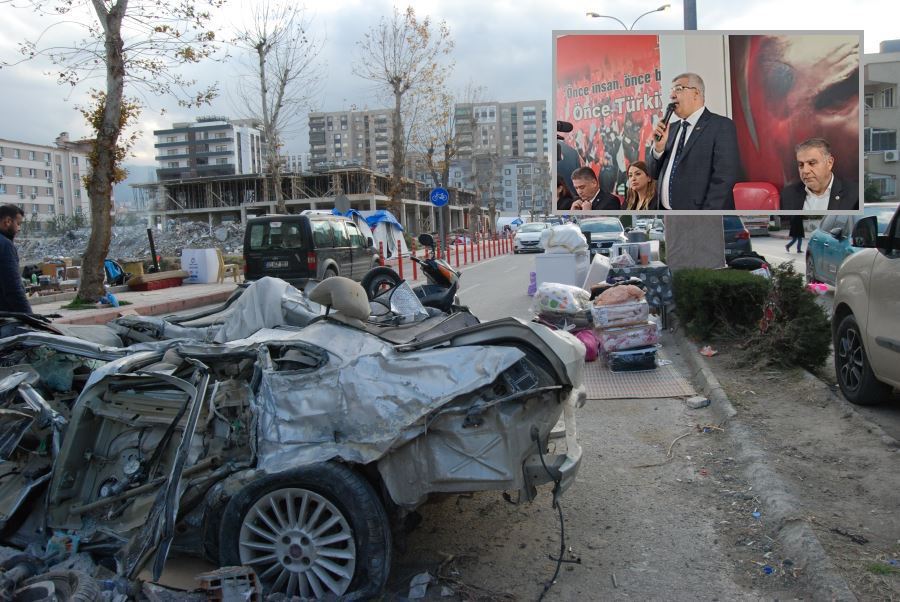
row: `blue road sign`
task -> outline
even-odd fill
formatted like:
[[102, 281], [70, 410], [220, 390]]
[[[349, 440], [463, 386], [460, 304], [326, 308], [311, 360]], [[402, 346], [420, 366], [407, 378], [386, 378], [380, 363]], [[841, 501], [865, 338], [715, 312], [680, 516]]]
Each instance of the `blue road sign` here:
[[449, 192], [443, 188], [439, 187], [431, 190], [430, 195], [430, 200], [433, 205], [439, 207], [446, 205], [449, 201]]

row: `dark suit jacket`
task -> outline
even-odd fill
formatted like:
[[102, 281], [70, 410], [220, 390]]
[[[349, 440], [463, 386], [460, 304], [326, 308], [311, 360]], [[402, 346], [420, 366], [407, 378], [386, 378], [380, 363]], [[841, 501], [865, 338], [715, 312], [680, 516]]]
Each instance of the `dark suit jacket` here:
[[[730, 119], [713, 113], [705, 109], [692, 129], [683, 149], [676, 172], [672, 196], [669, 200], [672, 209], [689, 210], [734, 210], [733, 188], [740, 176], [740, 160], [735, 126]], [[658, 185], [662, 187], [662, 178], [668, 165], [674, 154], [678, 131], [672, 130], [660, 159], [656, 159], [651, 152], [646, 155], [651, 177], [658, 180]]]
[[[853, 211], [859, 209], [858, 183], [845, 181], [835, 176], [832, 185], [828, 206], [828, 210], [842, 210]], [[802, 210], [807, 196], [804, 183], [802, 181], [785, 187], [781, 193], [780, 210]]]
[[593, 199], [591, 205], [591, 210], [621, 210], [621, 203], [617, 197], [600, 189]]

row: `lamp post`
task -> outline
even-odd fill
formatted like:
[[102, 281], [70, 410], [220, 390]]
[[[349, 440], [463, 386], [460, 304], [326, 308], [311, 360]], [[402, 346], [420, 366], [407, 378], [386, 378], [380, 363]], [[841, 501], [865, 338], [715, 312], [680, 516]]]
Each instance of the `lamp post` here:
[[593, 18], [607, 18], [612, 19], [619, 23], [625, 30], [633, 30], [638, 21], [645, 16], [658, 12], [663, 12], [672, 6], [669, 4], [665, 4], [655, 9], [647, 12], [646, 12], [637, 17], [632, 23], [630, 27], [629, 27], [622, 21], [616, 17], [608, 15], [602, 15], [595, 12], [587, 12], [586, 15]]

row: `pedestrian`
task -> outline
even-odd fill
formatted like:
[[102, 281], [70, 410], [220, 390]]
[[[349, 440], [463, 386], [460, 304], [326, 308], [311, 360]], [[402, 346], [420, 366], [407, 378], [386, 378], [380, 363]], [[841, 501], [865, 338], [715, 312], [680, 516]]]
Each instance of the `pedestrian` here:
[[0, 311], [31, 314], [32, 310], [26, 296], [21, 276], [18, 255], [13, 242], [14, 237], [18, 233], [24, 218], [24, 210], [15, 205], [8, 204], [0, 206], [0, 251]]
[[790, 218], [790, 225], [789, 234], [791, 238], [790, 242], [786, 246], [786, 250], [790, 251], [791, 247], [796, 243], [797, 254], [802, 252], [802, 243], [805, 234], [803, 218], [801, 215], [792, 215]]

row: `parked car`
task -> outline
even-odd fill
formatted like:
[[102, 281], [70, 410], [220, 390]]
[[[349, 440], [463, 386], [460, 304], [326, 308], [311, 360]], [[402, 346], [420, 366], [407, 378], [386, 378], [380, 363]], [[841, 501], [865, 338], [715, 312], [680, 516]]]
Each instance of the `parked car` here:
[[752, 236], [769, 236], [769, 229], [770, 217], [764, 215], [762, 216], [741, 216], [741, 219], [745, 226]]
[[544, 251], [540, 244], [542, 232], [551, 226], [545, 222], [533, 222], [520, 225], [516, 231], [514, 238], [514, 254], [527, 251]]
[[854, 252], [843, 261], [837, 273], [832, 319], [835, 370], [838, 383], [843, 394], [850, 402], [862, 405], [874, 404], [889, 398], [893, 387], [900, 387], [900, 208], [895, 208], [892, 218], [883, 226], [881, 219], [883, 214], [865, 216], [858, 220], [851, 233]]
[[750, 233], [739, 216], [723, 216], [723, 222], [725, 246], [725, 253], [726, 259], [737, 256], [752, 253], [752, 246]]
[[346, 217], [324, 214], [304, 215], [271, 215], [247, 219], [244, 241], [245, 280], [255, 280], [267, 276], [280, 278], [299, 288], [304, 288], [309, 280], [320, 280], [334, 276], [344, 276], [359, 282], [369, 270], [377, 264], [377, 256], [372, 237], [364, 234], [354, 222]]
[[650, 240], [654, 240], [665, 241], [665, 225], [664, 220], [656, 218], [650, 223], [648, 227], [648, 232]]
[[847, 257], [859, 249], [852, 244], [851, 234], [861, 217], [875, 217], [879, 234], [883, 234], [898, 206], [898, 203], [865, 203], [863, 215], [828, 215], [823, 218], [818, 227], [809, 238], [806, 250], [806, 282], [823, 282], [834, 286], [839, 267]]
[[619, 218], [613, 217], [600, 217], [580, 220], [578, 225], [588, 241], [592, 256], [596, 253], [609, 256], [612, 247], [616, 243], [626, 243], [628, 240], [622, 223]]

